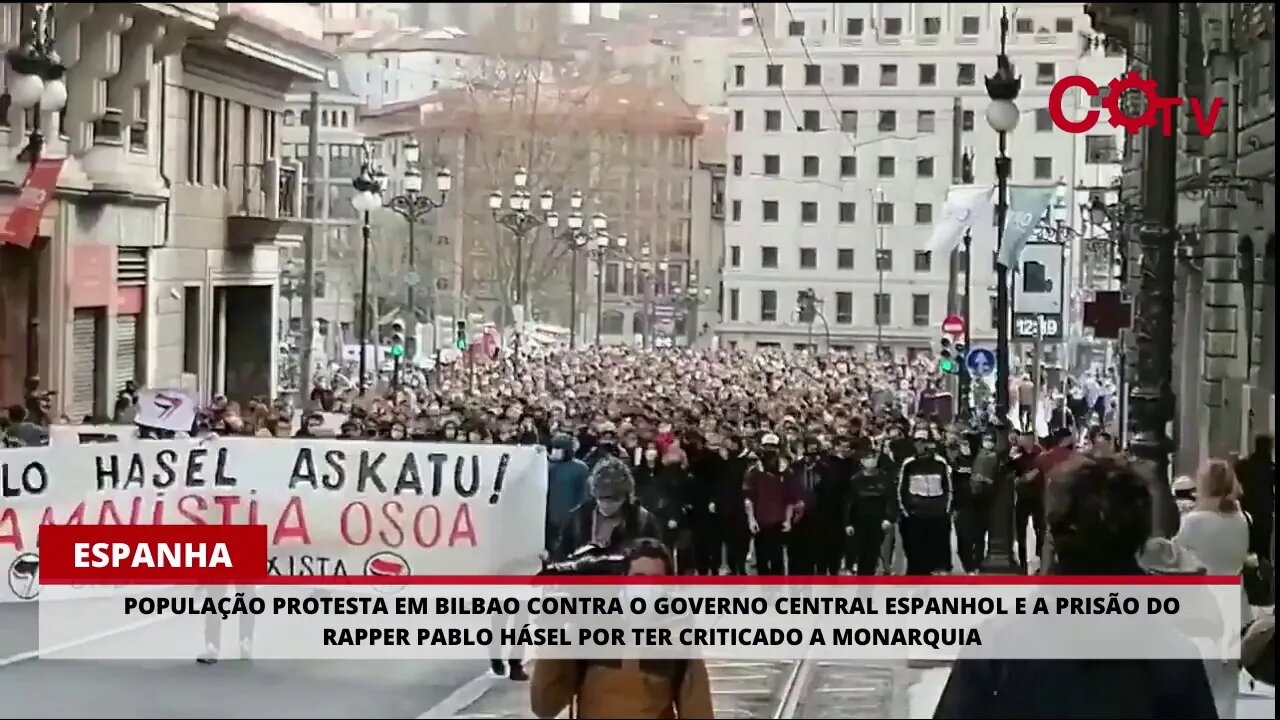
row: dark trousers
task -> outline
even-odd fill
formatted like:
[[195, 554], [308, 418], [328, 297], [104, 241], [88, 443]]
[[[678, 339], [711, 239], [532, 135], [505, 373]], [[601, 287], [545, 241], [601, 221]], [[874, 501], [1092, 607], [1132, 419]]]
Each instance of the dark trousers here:
[[[787, 550], [787, 574], [794, 576], [825, 574], [829, 559], [830, 544], [835, 540], [837, 549], [841, 547], [840, 543], [841, 537], [831, 537], [831, 533], [820, 523], [812, 519], [798, 522], [786, 536]], [[835, 566], [838, 572], [839, 556], [837, 555]]]
[[718, 517], [710, 516], [696, 520], [692, 532], [692, 563], [691, 572], [701, 575], [719, 575], [722, 566], [723, 542], [723, 524]]
[[849, 539], [844, 530], [839, 524], [824, 524], [820, 530], [820, 535], [816, 550], [816, 559], [815, 574], [822, 575], [839, 575], [848, 555]]
[[881, 556], [885, 532], [880, 519], [871, 518], [855, 524], [850, 555], [853, 568], [858, 576], [872, 576], [876, 575]]
[[754, 537], [754, 541], [757, 575], [768, 576], [780, 576], [785, 574], [784, 551], [786, 536], [780, 524], [768, 527], [761, 527]]
[[1036, 428], [1034, 423], [1036, 416], [1032, 405], [1019, 405], [1019, 420], [1021, 428], [1025, 432], [1035, 432]]
[[1033, 530], [1036, 557], [1041, 558], [1045, 532], [1044, 521], [1044, 508], [1042, 500], [1038, 498], [1020, 498], [1015, 503], [1014, 540], [1016, 547], [1019, 562], [1025, 573], [1028, 567], [1027, 526], [1028, 520]]
[[730, 575], [742, 576], [747, 574], [746, 567], [746, 561], [752, 539], [745, 517], [725, 518], [723, 528], [724, 532], [723, 537], [725, 552], [725, 561]]
[[958, 553], [963, 569], [967, 572], [977, 572], [985, 558], [990, 516], [988, 503], [976, 502], [971, 506], [961, 508], [955, 512], [955, 527]]
[[926, 575], [948, 569], [950, 565], [950, 522], [948, 517], [909, 517], [902, 518], [900, 524], [908, 575]]
[[523, 655], [522, 650], [519, 646], [507, 646], [502, 643], [502, 633], [505, 628], [513, 631], [517, 631], [528, 622], [528, 614], [524, 610], [514, 615], [508, 615], [496, 614], [491, 617], [491, 628], [494, 634], [494, 641], [490, 648], [490, 657], [493, 662], [502, 662], [502, 656], [505, 651], [513, 667], [522, 664]]
[[[205, 616], [205, 622], [204, 633], [206, 646], [216, 652], [220, 650], [223, 623], [230, 620], [223, 620], [219, 614], [210, 614]], [[209, 597], [216, 599], [228, 597], [235, 591], [243, 593], [246, 600], [250, 600], [256, 596], [256, 589], [252, 586], [237, 588], [230, 586], [216, 586], [208, 588]], [[255, 628], [256, 616], [250, 613], [238, 616], [239, 639], [242, 644], [251, 642]]]

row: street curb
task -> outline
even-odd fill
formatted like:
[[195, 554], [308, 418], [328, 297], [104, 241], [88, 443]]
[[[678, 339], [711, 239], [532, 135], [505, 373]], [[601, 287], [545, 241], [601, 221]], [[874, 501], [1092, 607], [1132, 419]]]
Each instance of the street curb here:
[[155, 624], [167, 618], [163, 616], [149, 618], [127, 625], [96, 633], [46, 648], [37, 648], [0, 659], [0, 669], [16, 665], [28, 661], [40, 659], [42, 651], [46, 654], [56, 654], [77, 647]]

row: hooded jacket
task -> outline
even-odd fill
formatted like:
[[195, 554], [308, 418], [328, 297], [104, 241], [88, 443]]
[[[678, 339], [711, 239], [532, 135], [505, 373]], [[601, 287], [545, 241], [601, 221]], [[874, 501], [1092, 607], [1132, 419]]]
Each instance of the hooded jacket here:
[[587, 500], [589, 489], [589, 470], [586, 464], [580, 460], [574, 458], [574, 442], [572, 437], [566, 434], [558, 434], [552, 438], [550, 446], [553, 451], [559, 451], [560, 459], [550, 459], [548, 469], [547, 504], [547, 523], [556, 528], [562, 527], [573, 510]]
[[635, 500], [635, 481], [626, 465], [619, 460], [606, 460], [596, 466], [590, 476], [591, 494], [586, 500], [572, 511], [563, 527], [558, 541], [552, 553], [552, 561], [563, 561], [578, 549], [593, 543], [597, 509], [597, 496], [602, 494], [602, 484], [607, 484], [608, 497], [618, 495], [627, 498], [617, 516], [618, 521], [612, 532], [605, 552], [620, 552], [628, 543], [641, 538], [661, 539], [662, 534], [655, 517]]

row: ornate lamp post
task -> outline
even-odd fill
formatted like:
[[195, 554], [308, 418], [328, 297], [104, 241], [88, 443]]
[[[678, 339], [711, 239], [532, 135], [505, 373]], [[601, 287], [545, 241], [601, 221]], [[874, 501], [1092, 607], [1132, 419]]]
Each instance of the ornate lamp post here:
[[352, 199], [353, 206], [362, 216], [361, 236], [362, 240], [361, 273], [358, 331], [360, 338], [359, 373], [360, 371], [359, 392], [362, 397], [367, 392], [367, 354], [369, 315], [369, 256], [371, 236], [371, 212], [383, 206], [382, 197], [386, 182], [386, 175], [373, 164], [371, 149], [368, 145], [363, 145], [361, 171], [352, 183], [356, 192]]
[[[578, 281], [579, 255], [594, 238], [602, 236], [607, 228], [607, 216], [599, 211], [592, 216], [590, 226], [584, 231], [585, 221], [582, 214], [583, 194], [576, 190], [570, 197], [570, 213], [566, 220], [567, 227], [564, 233], [560, 236], [570, 249], [572, 261], [570, 276], [570, 348], [577, 348], [578, 314]], [[559, 227], [560, 217], [554, 212], [547, 212], [545, 218], [546, 223], [553, 231]]]
[[625, 252], [628, 242], [628, 237], [624, 234], [620, 234], [612, 239], [602, 231], [596, 235], [594, 247], [591, 252], [597, 268], [596, 285], [596, 325], [595, 344], [599, 347], [602, 343], [602, 337], [604, 298], [604, 279], [606, 259], [614, 252]]
[[404, 181], [404, 192], [388, 200], [385, 206], [407, 221], [408, 228], [408, 272], [406, 277], [408, 328], [411, 358], [415, 353], [419, 340], [416, 336], [416, 309], [417, 287], [421, 280], [416, 264], [416, 248], [415, 229], [417, 224], [422, 221], [433, 211], [444, 206], [452, 186], [452, 174], [447, 168], [441, 168], [436, 175], [436, 188], [439, 193], [438, 200], [422, 193], [423, 179], [419, 166], [420, 156], [420, 146], [415, 140], [411, 140], [403, 147], [403, 155], [407, 165]]
[[640, 261], [638, 267], [638, 279], [642, 283], [643, 297], [642, 308], [643, 318], [642, 347], [647, 348], [651, 345], [653, 338], [652, 328], [654, 316], [654, 307], [656, 296], [660, 293], [665, 294], [668, 284], [668, 276], [669, 264], [666, 259], [652, 260], [649, 245], [643, 245], [640, 250]]
[[[512, 189], [505, 197], [507, 209], [503, 209], [504, 193], [497, 190], [490, 194], [489, 205], [495, 222], [512, 233], [516, 241], [516, 251], [514, 273], [514, 297], [516, 306], [524, 313], [525, 295], [524, 260], [526, 237], [545, 222], [543, 217], [534, 211], [532, 197], [527, 188], [528, 172], [522, 166], [513, 173]], [[555, 196], [548, 189], [539, 196], [539, 210], [544, 214], [552, 210]], [[517, 352], [519, 348], [520, 331], [517, 326]]]
[[673, 298], [679, 305], [685, 316], [687, 343], [690, 348], [694, 347], [700, 334], [699, 329], [699, 312], [703, 303], [709, 301], [712, 289], [699, 286], [699, 274], [695, 271], [690, 271], [686, 285], [682, 294], [678, 288], [673, 288]]

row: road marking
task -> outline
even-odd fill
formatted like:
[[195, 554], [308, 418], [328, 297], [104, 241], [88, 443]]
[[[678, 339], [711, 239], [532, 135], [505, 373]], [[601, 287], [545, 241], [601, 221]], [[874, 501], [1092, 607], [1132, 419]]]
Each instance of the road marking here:
[[49, 647], [34, 649], [0, 659], [0, 669], [31, 660], [40, 659], [42, 651], [50, 655], [121, 634], [133, 631], [167, 619], [165, 616], [153, 617], [123, 626], [103, 631], [65, 642]]
[[432, 718], [452, 718], [482, 698], [487, 691], [499, 680], [506, 681], [490, 672], [486, 672], [461, 686], [444, 699], [429, 709], [417, 716], [417, 720], [426, 720]]

